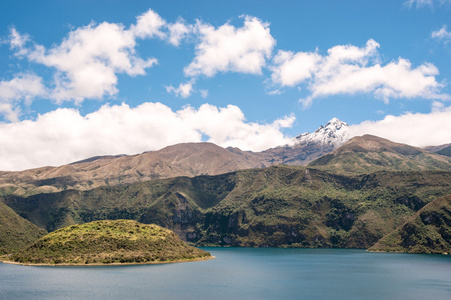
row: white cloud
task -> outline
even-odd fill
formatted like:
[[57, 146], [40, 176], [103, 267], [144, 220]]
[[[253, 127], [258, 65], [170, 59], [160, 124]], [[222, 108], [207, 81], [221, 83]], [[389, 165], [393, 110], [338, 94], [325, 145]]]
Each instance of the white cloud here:
[[36, 97], [45, 95], [46, 91], [42, 83], [42, 78], [39, 77], [33, 74], [18, 74], [17, 76], [9, 81], [0, 81], [0, 115], [3, 115], [5, 119], [11, 122], [17, 122], [20, 114], [20, 104], [30, 105], [34, 98]]
[[178, 111], [173, 111], [168, 107], [160, 103], [145, 103], [137, 107], [132, 108], [124, 104], [116, 106], [104, 106], [94, 113], [83, 116], [75, 109], [58, 109], [40, 116], [34, 121], [28, 120], [15, 123], [0, 124], [0, 157], [8, 157], [0, 161], [0, 170], [17, 170], [48, 165], [60, 165], [97, 155], [116, 154], [133, 154], [151, 150], [157, 150], [169, 145], [185, 142], [201, 142], [203, 136], [208, 136], [208, 140], [224, 147], [231, 146], [239, 147], [244, 150], [252, 150], [257, 151], [289, 143], [290, 139], [281, 132], [281, 128], [290, 127], [294, 121], [294, 116], [285, 117], [270, 124], [261, 124], [246, 121], [243, 113], [238, 107], [231, 105], [221, 108], [206, 104], [197, 109], [186, 107]]
[[267, 92], [269, 95], [280, 95], [284, 93], [285, 92], [279, 89], [274, 89], [276, 90], [271, 90]]
[[[20, 109], [19, 107], [15, 106], [14, 106], [10, 103], [4, 103], [0, 102], [0, 115], [3, 115], [5, 119], [11, 122], [15, 122], [19, 121]], [[1, 121], [0, 123], [1, 125]]]
[[446, 144], [451, 142], [451, 113], [451, 107], [445, 108], [440, 106], [440, 109], [434, 109], [430, 114], [414, 113], [408, 113], [398, 116], [388, 115], [383, 120], [377, 121], [366, 121], [360, 124], [349, 126], [349, 132], [350, 136], [359, 136], [365, 134], [370, 134], [385, 138], [395, 142], [403, 143], [415, 146], [421, 147]]
[[179, 46], [181, 41], [182, 40], [190, 34], [193, 30], [193, 26], [191, 25], [186, 25], [183, 19], [179, 19], [176, 23], [169, 24], [167, 25], [169, 32], [169, 41], [172, 45], [177, 46]]
[[134, 35], [129, 31], [125, 30], [122, 25], [105, 23], [97, 25], [92, 24], [72, 31], [66, 39], [60, 44], [47, 51], [43, 46], [37, 46], [28, 55], [28, 59], [56, 69], [55, 82], [56, 88], [50, 96], [59, 103], [66, 100], [73, 100], [79, 103], [86, 99], [99, 99], [107, 95], [111, 96], [117, 94], [117, 73], [125, 73], [132, 76], [145, 74], [145, 69], [155, 64], [157, 59], [150, 59], [144, 60], [134, 55], [134, 48], [136, 44]]
[[432, 32], [431, 37], [436, 39], [444, 41], [446, 43], [447, 43], [451, 42], [451, 32], [447, 31], [447, 26], [445, 25], [443, 25], [441, 29], [437, 31]]
[[194, 59], [184, 70], [186, 76], [193, 76], [204, 75], [210, 77], [214, 76], [217, 72], [238, 72], [252, 74], [261, 74], [261, 70], [266, 64], [266, 59], [270, 57], [272, 50], [276, 43], [270, 32], [268, 23], [264, 23], [255, 17], [246, 16], [243, 27], [237, 28], [227, 23], [216, 29], [211, 25], [198, 22], [195, 27], [195, 31], [199, 36], [200, 42], [196, 47], [196, 55]]
[[414, 6], [415, 6], [418, 8], [426, 6], [432, 6], [433, 4], [433, 0], [408, 0], [404, 2], [404, 5], [410, 8]]
[[285, 51], [279, 50], [277, 54], [273, 59], [273, 65], [269, 68], [273, 72], [271, 76], [272, 81], [283, 86], [294, 86], [306, 80], [311, 78], [318, 62], [320, 61], [321, 57], [318, 53], [306, 53], [300, 52], [295, 54], [290, 51]]
[[451, 3], [451, 0], [406, 0], [404, 3], [404, 5], [410, 8], [412, 8], [414, 5], [416, 8], [429, 7], [433, 8], [434, 4], [437, 5], [442, 5]]
[[209, 94], [208, 90], [202, 89], [198, 91], [200, 92], [198, 93], [200, 93], [202, 98], [204, 98], [204, 99], [208, 97], [208, 92]]
[[169, 93], [173, 93], [177, 96], [178, 96], [182, 98], [186, 98], [190, 96], [193, 91], [193, 82], [192, 81], [185, 83], [181, 83], [178, 88], [176, 88], [171, 85], [166, 87], [166, 91]]
[[29, 35], [21, 35], [14, 27], [12, 28], [11, 28], [9, 37], [10, 47], [13, 49], [19, 49], [24, 47], [25, 45], [30, 39]]
[[49, 49], [37, 44], [32, 47], [25, 47], [29, 39], [28, 35], [21, 35], [15, 28], [11, 28], [10, 39], [11, 48], [15, 50], [18, 56], [25, 56], [31, 61], [36, 62], [55, 69], [54, 80], [54, 89], [48, 96], [60, 103], [64, 101], [74, 101], [79, 104], [86, 99], [100, 99], [106, 96], [114, 96], [117, 92], [118, 74], [124, 73], [130, 76], [142, 75], [146, 74], [146, 69], [156, 64], [157, 60], [153, 58], [143, 59], [135, 54], [136, 38], [165, 38], [167, 34], [161, 31], [169, 25], [156, 13], [149, 9], [147, 12], [137, 17], [137, 22], [126, 29], [124, 25], [104, 22], [100, 24], [92, 24], [72, 30], [60, 45], [55, 45]]
[[130, 26], [130, 30], [132, 34], [136, 37], [142, 38], [151, 38], [155, 36], [162, 38], [166, 37], [165, 33], [160, 30], [166, 25], [166, 21], [161, 18], [157, 13], [150, 9], [147, 12], [137, 17], [137, 23]]
[[438, 101], [434, 101], [432, 104], [432, 112], [439, 112], [444, 111], [446, 107], [444, 103]]
[[315, 98], [340, 94], [372, 93], [375, 97], [380, 98], [387, 102], [391, 99], [402, 98], [414, 98], [419, 97], [429, 99], [451, 99], [449, 95], [440, 93], [444, 85], [436, 81], [435, 76], [440, 73], [435, 66], [427, 62], [415, 68], [407, 59], [400, 58], [385, 65], [380, 65], [378, 52], [379, 44], [373, 40], [369, 40], [364, 47], [358, 47], [351, 45], [341, 45], [330, 48], [324, 56], [317, 53], [302, 52], [296, 53], [281, 51], [276, 55], [271, 66], [273, 83], [283, 86], [293, 86], [305, 83], [311, 94], [306, 98], [301, 100], [307, 107]]

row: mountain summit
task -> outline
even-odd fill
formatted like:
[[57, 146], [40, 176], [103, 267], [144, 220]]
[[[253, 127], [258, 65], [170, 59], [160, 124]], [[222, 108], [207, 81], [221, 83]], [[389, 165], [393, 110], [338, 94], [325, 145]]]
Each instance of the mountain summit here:
[[307, 145], [313, 143], [323, 145], [328, 145], [336, 147], [346, 142], [349, 138], [347, 133], [349, 126], [348, 124], [336, 118], [332, 118], [325, 126], [320, 126], [317, 130], [312, 133], [307, 132], [302, 134], [298, 136], [294, 139], [296, 144], [303, 145]]

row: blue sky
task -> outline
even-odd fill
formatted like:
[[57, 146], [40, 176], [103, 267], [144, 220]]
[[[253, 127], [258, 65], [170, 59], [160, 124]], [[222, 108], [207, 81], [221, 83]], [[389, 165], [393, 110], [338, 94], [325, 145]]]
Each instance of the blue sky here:
[[0, 2], [0, 156], [0, 170], [15, 170], [46, 165], [58, 165], [96, 155], [143, 152], [182, 142], [210, 141], [222, 146], [235, 146], [245, 150], [258, 151], [288, 143], [292, 137], [307, 131], [311, 132], [334, 117], [350, 123], [354, 135], [370, 133], [417, 146], [451, 143], [451, 91], [449, 85], [451, 77], [451, 0], [369, 1], [61, 1], [7, 1]]

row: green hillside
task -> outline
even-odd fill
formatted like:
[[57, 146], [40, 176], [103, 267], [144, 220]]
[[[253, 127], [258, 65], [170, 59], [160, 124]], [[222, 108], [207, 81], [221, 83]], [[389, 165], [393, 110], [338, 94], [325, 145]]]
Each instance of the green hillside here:
[[382, 171], [407, 171], [436, 170], [451, 171], [451, 158], [448, 156], [440, 155], [418, 148], [403, 144], [395, 143], [385, 139], [369, 135], [365, 135], [360, 137], [355, 137], [331, 153], [323, 156], [310, 163], [309, 166], [336, 173], [349, 174], [367, 174]]
[[189, 246], [181, 240], [175, 233], [154, 224], [146, 225], [130, 220], [119, 220], [111, 221], [97, 221], [79, 225], [75, 225], [63, 228], [49, 234], [40, 239], [25, 249], [14, 254], [11, 259], [16, 262], [28, 264], [98, 264], [121, 263], [158, 263], [184, 261], [199, 259], [205, 259], [211, 256], [208, 252]]
[[451, 157], [451, 146], [449, 146], [436, 152], [438, 154]]
[[21, 217], [10, 208], [4, 204], [0, 202], [0, 255], [16, 251], [30, 244], [46, 234], [47, 232], [33, 224], [29, 221]]
[[247, 170], [217, 176], [183, 177], [137, 183], [112, 187], [103, 187], [87, 191], [67, 191], [58, 193], [34, 195], [26, 198], [11, 195], [3, 197], [3, 201], [35, 224], [50, 231], [73, 224], [108, 219], [130, 219], [145, 223], [154, 223], [175, 231], [183, 239], [198, 245], [318, 247], [339, 247], [368, 248], [407, 220], [424, 206], [437, 198], [451, 193], [451, 173], [439, 171], [378, 172], [368, 175], [338, 175], [311, 168], [282, 166]]
[[445, 253], [451, 253], [451, 194], [437, 199], [424, 207], [393, 232], [382, 239], [368, 250], [373, 251], [391, 251], [415, 253], [434, 253], [438, 254]]

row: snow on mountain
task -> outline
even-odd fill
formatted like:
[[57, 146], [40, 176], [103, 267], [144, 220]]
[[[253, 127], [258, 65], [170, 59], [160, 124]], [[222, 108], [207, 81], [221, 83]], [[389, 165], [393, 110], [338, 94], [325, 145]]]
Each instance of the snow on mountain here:
[[336, 118], [332, 118], [325, 126], [320, 126], [315, 132], [311, 133], [307, 132], [300, 135], [295, 138], [294, 139], [295, 144], [301, 145], [305, 145], [313, 143], [323, 145], [328, 145], [336, 147], [344, 143], [349, 139], [348, 132], [349, 125], [346, 123]]

